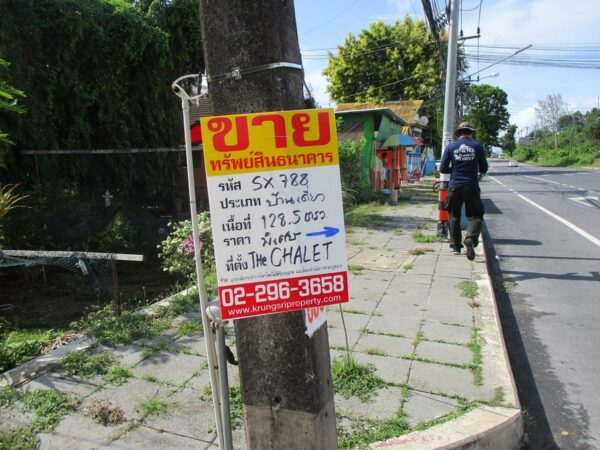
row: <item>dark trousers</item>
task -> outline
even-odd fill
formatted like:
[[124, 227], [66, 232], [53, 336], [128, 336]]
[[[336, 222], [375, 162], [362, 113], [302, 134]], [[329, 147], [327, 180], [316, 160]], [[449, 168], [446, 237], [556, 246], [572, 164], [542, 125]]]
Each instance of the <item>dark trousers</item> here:
[[470, 237], [474, 245], [477, 245], [482, 227], [482, 221], [484, 213], [484, 208], [480, 196], [480, 190], [478, 186], [461, 186], [449, 189], [449, 224], [450, 246], [454, 248], [461, 249], [463, 245], [462, 244], [460, 222], [462, 205], [465, 204], [466, 215], [468, 222], [468, 227], [466, 233], [465, 238]]

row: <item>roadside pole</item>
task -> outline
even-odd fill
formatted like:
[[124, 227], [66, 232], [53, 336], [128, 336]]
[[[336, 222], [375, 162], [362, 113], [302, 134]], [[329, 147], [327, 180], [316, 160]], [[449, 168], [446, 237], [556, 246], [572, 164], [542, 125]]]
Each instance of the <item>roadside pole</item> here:
[[[337, 449], [336, 426], [327, 331], [326, 326], [321, 326], [312, 337], [307, 337], [303, 310], [241, 319], [234, 321], [245, 422], [247, 449]], [[222, 0], [218, 1], [200, 0], [200, 6], [203, 43], [212, 113], [218, 115], [304, 109], [303, 78], [293, 2]]]
[[[458, 33], [459, 11], [459, 0], [451, 0], [450, 12], [449, 33], [447, 56], [447, 63], [445, 93], [443, 124], [442, 158], [449, 143], [453, 142], [453, 135], [455, 111], [455, 102], [457, 71], [457, 55]], [[437, 234], [442, 237], [448, 237], [448, 211], [442, 210], [442, 206], [445, 202], [447, 193], [447, 187], [450, 179], [450, 175], [440, 173], [440, 183], [439, 202], [438, 206], [439, 212], [439, 221], [437, 227]]]

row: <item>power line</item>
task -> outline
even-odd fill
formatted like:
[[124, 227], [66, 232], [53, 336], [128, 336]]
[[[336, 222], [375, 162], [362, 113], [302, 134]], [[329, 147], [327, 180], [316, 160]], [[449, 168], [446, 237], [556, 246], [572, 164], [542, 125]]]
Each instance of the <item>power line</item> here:
[[356, 0], [350, 4], [345, 8], [322, 24], [312, 29], [305, 32], [300, 33], [301, 36], [311, 33], [320, 29], [334, 20], [361, 0]]

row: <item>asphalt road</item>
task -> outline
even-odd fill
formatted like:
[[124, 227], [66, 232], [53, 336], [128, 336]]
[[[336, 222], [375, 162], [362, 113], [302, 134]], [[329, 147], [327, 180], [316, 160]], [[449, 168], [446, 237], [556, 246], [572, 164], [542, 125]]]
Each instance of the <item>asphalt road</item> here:
[[502, 324], [529, 437], [528, 448], [600, 449], [600, 171], [540, 168], [529, 166], [508, 167], [508, 161], [490, 160], [491, 168], [481, 187], [486, 210], [485, 231], [491, 238], [492, 245], [489, 251], [489, 259], [496, 287]]

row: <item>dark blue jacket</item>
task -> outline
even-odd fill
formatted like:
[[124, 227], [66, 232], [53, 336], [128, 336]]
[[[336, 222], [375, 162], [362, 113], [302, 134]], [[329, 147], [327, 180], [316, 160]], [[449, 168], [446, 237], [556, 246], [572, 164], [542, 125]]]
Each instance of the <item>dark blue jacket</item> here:
[[451, 174], [450, 181], [448, 187], [451, 188], [470, 185], [478, 186], [478, 172], [485, 174], [488, 169], [488, 164], [483, 146], [478, 142], [468, 137], [461, 137], [461, 138], [449, 144], [444, 153], [440, 165], [440, 173]]

